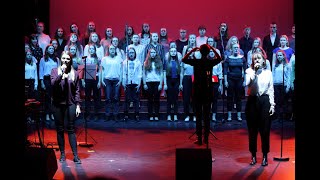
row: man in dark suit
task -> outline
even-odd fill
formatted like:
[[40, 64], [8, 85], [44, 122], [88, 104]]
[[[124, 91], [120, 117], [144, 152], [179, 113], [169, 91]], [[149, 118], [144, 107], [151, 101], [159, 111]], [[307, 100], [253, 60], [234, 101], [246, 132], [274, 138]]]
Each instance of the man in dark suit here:
[[280, 41], [280, 37], [277, 33], [277, 24], [274, 22], [273, 21], [270, 25], [270, 34], [266, 35], [263, 40], [263, 48], [265, 51], [267, 55], [267, 59], [271, 62], [269, 63], [272, 64], [273, 54], [273, 50], [278, 47], [279, 47]]

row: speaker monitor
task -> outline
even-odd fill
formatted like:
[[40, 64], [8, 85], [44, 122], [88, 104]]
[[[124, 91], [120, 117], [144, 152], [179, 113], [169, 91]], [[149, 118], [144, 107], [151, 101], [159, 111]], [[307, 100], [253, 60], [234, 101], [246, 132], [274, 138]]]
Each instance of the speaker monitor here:
[[52, 179], [58, 168], [56, 156], [54, 150], [51, 148], [28, 147], [26, 151], [25, 159], [25, 163], [26, 175], [27, 179], [40, 179], [47, 180]]
[[193, 180], [211, 180], [212, 170], [212, 158], [211, 149], [197, 149], [180, 148], [176, 149], [176, 180], [183, 180], [188, 179]]

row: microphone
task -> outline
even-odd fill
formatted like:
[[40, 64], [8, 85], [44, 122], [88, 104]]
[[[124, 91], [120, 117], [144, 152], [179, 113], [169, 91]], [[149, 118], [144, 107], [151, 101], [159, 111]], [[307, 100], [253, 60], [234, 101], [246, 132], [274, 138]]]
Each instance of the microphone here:
[[82, 59], [88, 58], [87, 57], [87, 56], [83, 56]]

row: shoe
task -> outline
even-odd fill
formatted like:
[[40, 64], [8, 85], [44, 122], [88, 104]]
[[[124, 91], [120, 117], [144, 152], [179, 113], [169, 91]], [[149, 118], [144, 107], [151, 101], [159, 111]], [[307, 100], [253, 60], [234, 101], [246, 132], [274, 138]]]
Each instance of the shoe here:
[[202, 141], [203, 140], [199, 139], [193, 142], [195, 143], [193, 144], [202, 145]]
[[215, 122], [216, 122], [216, 113], [212, 113], [212, 121]]
[[189, 116], [187, 116], [184, 121], [187, 122], [189, 121]]
[[62, 153], [61, 151], [61, 155], [59, 161], [59, 162], [63, 163], [61, 162], [65, 162], [66, 158], [65, 153]]
[[74, 157], [73, 161], [77, 164], [81, 164], [81, 161], [79, 157], [78, 156], [74, 156]]
[[194, 121], [196, 121], [196, 117], [194, 115], [193, 120]]
[[155, 119], [152, 117], [150, 117], [149, 120], [152, 121]]
[[174, 121], [178, 121], [178, 119], [177, 115], [174, 115]]
[[154, 117], [154, 120], [157, 121], [160, 119], [158, 117]]
[[130, 103], [129, 107], [132, 108], [133, 108], [133, 102], [130, 102]]
[[262, 164], [260, 165], [264, 166], [268, 166], [268, 161], [266, 157], [263, 157]]
[[237, 112], [237, 119], [240, 123], [242, 121], [241, 114], [241, 112]]
[[51, 120], [49, 114], [46, 114], [46, 121], [50, 121]]
[[252, 157], [251, 160], [250, 165], [255, 165], [257, 163], [256, 158], [257, 157]]
[[167, 117], [167, 121], [172, 121], [171, 118], [171, 116], [169, 114]]

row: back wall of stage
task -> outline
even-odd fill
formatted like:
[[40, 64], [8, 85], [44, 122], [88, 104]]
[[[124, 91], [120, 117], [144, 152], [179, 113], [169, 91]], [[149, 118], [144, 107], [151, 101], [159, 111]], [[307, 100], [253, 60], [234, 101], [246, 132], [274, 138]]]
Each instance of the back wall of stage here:
[[200, 24], [204, 24], [207, 28], [207, 36], [217, 35], [219, 23], [226, 22], [229, 27], [229, 36], [236, 35], [240, 38], [243, 34], [243, 29], [246, 24], [252, 27], [252, 37], [258, 36], [262, 37], [269, 33], [269, 24], [274, 21], [278, 24], [278, 34], [290, 34], [292, 25], [294, 24], [294, 4], [293, 0], [284, 0], [280, 1], [274, 0], [267, 1], [247, 0], [225, 0], [219, 1], [207, 0], [197, 1], [193, 0], [177, 1], [168, 0], [152, 1], [145, 0], [135, 1], [121, 1], [93, 0], [50, 0], [50, 34], [53, 38], [54, 31], [58, 26], [62, 26], [69, 34], [69, 27], [72, 22], [78, 23], [81, 34], [85, 32], [87, 23], [92, 20], [96, 23], [97, 32], [104, 38], [104, 32], [107, 26], [112, 27], [114, 36], [121, 38], [123, 37], [126, 24], [133, 26], [135, 33], [141, 33], [141, 24], [147, 21], [150, 25], [151, 32], [160, 32], [160, 27], [166, 27], [169, 35], [173, 40], [179, 37], [179, 28], [183, 27], [188, 30], [188, 34], [193, 33], [198, 34], [197, 28]]

